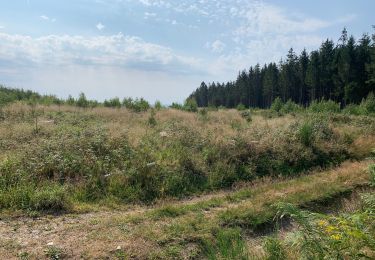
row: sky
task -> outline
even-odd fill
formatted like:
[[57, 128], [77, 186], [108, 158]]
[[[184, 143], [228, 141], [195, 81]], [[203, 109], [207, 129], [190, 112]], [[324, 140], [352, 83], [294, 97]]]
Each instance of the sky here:
[[7, 86], [34, 90], [44, 94], [54, 94], [65, 99], [70, 94], [77, 97], [80, 92], [84, 92], [88, 98], [96, 99], [101, 101], [113, 97], [143, 97], [152, 102], [158, 100], [165, 104], [169, 104], [174, 101], [181, 102], [204, 81], [209, 82], [215, 81], [222, 82], [236, 79], [238, 72], [258, 63], [279, 62], [291, 47], [298, 53], [305, 48], [309, 51], [317, 49], [324, 40], [328, 38], [337, 42], [344, 27], [358, 39], [364, 33], [373, 33], [371, 25], [375, 24], [375, 0], [317, 0], [313, 1], [283, 0], [133, 0], [0, 0], [0, 83]]

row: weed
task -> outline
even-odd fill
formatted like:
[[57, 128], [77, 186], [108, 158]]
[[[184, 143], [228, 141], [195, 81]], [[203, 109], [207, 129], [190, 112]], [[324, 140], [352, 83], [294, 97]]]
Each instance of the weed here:
[[265, 241], [264, 248], [267, 254], [267, 259], [270, 260], [274, 260], [287, 259], [287, 255], [284, 247], [279, 239], [274, 237], [268, 237]]
[[62, 249], [58, 247], [51, 245], [50, 245], [46, 248], [45, 253], [45, 255], [51, 260], [58, 260], [63, 258], [64, 254]]
[[203, 248], [205, 253], [209, 259], [239, 259], [237, 260], [244, 259], [248, 259], [249, 257], [248, 252], [244, 238], [243, 238], [239, 229], [221, 229], [215, 232], [213, 240], [207, 240], [203, 242]]
[[313, 126], [310, 122], [305, 122], [300, 128], [298, 133], [300, 141], [306, 146], [311, 146], [313, 142], [314, 135]]

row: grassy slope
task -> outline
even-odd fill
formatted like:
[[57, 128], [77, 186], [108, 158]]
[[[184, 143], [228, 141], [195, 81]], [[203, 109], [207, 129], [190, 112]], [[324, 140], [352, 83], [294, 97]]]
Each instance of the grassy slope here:
[[[25, 218], [4, 220], [0, 222], [0, 255], [10, 259], [21, 252], [27, 252], [31, 258], [38, 258], [44, 256], [49, 242], [54, 242], [55, 249], [61, 249], [67, 258], [84, 256], [88, 259], [95, 257], [112, 257], [131, 256], [142, 259], [147, 258], [185, 258], [206, 254], [207, 244], [212, 242], [215, 235], [219, 230], [228, 226], [239, 226], [247, 237], [248, 243], [257, 244], [256, 239], [251, 231], [272, 220], [275, 211], [270, 205], [276, 202], [284, 201], [299, 205], [304, 205], [313, 201], [325, 200], [333, 197], [343, 192], [368, 183], [368, 174], [366, 169], [370, 161], [362, 162], [348, 162], [333, 170], [320, 172], [290, 180], [265, 182], [255, 186], [251, 186], [229, 192], [222, 192], [203, 196], [189, 200], [171, 202], [166, 205], [159, 205], [151, 208], [139, 207], [126, 210], [115, 210], [94, 212], [86, 214], [70, 215], [58, 217], [42, 217], [35, 220]], [[262, 251], [253, 246], [254, 253], [262, 257]], [[116, 250], [119, 245], [122, 249]]]

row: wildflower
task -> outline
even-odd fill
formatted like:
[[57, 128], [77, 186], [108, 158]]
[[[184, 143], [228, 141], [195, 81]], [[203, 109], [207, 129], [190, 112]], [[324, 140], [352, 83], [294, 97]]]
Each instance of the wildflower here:
[[331, 235], [331, 238], [334, 240], [340, 240], [341, 239], [341, 235], [337, 234], [333, 234], [335, 235]]
[[332, 233], [336, 228], [333, 226], [329, 226], [326, 228], [326, 232], [328, 233]]
[[319, 220], [318, 223], [318, 225], [322, 227], [322, 226], [326, 226], [327, 224], [328, 223], [324, 220]]

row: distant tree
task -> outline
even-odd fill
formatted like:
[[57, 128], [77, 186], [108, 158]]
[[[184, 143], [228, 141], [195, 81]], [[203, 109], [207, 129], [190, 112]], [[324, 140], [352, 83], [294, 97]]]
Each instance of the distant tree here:
[[155, 100], [154, 108], [158, 111], [162, 109], [163, 107], [162, 103], [161, 102], [157, 100], [156, 102]]
[[104, 104], [105, 107], [120, 108], [121, 108], [121, 103], [119, 98], [117, 97], [107, 100], [105, 100], [103, 104]]
[[75, 105], [75, 101], [76, 102], [74, 98], [70, 95], [69, 95], [66, 101], [67, 104], [70, 105]]
[[79, 97], [76, 103], [76, 104], [78, 107], [87, 108], [88, 106], [88, 100], [87, 100], [85, 95], [82, 91], [79, 95]]
[[213, 82], [207, 85], [203, 81], [199, 88], [190, 95], [189, 99], [194, 99], [199, 107], [208, 106], [234, 108], [241, 104], [250, 107], [258, 107], [262, 108], [271, 106], [272, 102], [278, 96], [284, 102], [291, 101], [287, 104], [293, 107], [294, 103], [306, 106], [310, 104], [315, 100], [332, 100], [335, 104], [358, 103], [372, 91], [375, 91], [375, 34], [372, 35], [372, 39], [365, 33], [358, 42], [344, 28], [337, 44], [329, 39], [323, 42], [318, 50], [312, 51], [310, 54], [304, 49], [298, 57], [291, 47], [285, 60], [281, 60], [279, 64], [273, 63], [251, 66], [249, 70], [243, 70], [238, 73], [236, 80], [223, 83]]

